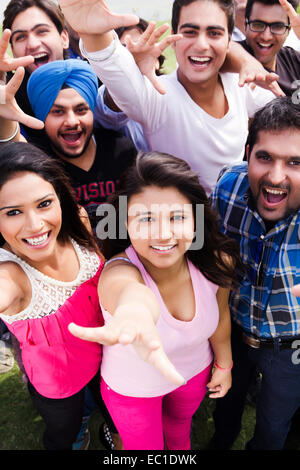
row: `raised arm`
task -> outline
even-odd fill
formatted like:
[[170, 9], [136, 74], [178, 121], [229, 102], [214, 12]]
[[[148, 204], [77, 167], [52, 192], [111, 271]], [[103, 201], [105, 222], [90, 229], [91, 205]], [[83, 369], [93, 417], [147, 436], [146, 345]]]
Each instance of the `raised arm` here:
[[295, 10], [291, 4], [286, 0], [279, 0], [280, 3], [283, 8], [287, 14], [289, 18], [291, 26], [295, 33], [299, 40], [300, 38], [300, 16]]
[[121, 344], [125, 345], [132, 344], [140, 357], [154, 366], [171, 382], [179, 386], [184, 383], [184, 379], [176, 370], [169, 360], [164, 351], [155, 324], [159, 316], [159, 305], [154, 294], [144, 283], [138, 270], [132, 265], [123, 261], [116, 261], [104, 268], [100, 278], [98, 291], [101, 305], [112, 314], [112, 320], [103, 327], [97, 328], [85, 328], [72, 324], [68, 325], [71, 333], [83, 339], [107, 345]]
[[125, 44], [132, 54], [142, 74], [146, 76], [152, 84], [161, 94], [165, 94], [165, 90], [161, 83], [157, 78], [156, 71], [156, 65], [159, 57], [163, 52], [169, 46], [182, 38], [182, 34], [170, 34], [164, 37], [161, 37], [169, 30], [169, 26], [167, 23], [155, 28], [157, 23], [151, 21], [145, 31], [139, 37], [136, 41], [133, 41], [129, 35], [125, 37]]
[[[0, 103], [0, 141], [13, 140], [20, 140], [20, 133], [18, 129], [18, 122], [22, 123], [30, 128], [41, 129], [45, 126], [43, 122], [31, 116], [24, 113], [15, 100], [15, 95], [23, 80], [25, 71], [23, 67], [19, 67], [9, 82], [5, 85], [0, 85], [0, 94], [1, 98]], [[10, 137], [15, 134], [14, 138]]]
[[[19, 66], [11, 79], [6, 85], [3, 79], [0, 85], [0, 143], [1, 143], [13, 140], [20, 140], [21, 138], [19, 130], [18, 122], [22, 123], [29, 127], [37, 129], [42, 129], [45, 125], [40, 121], [35, 118], [24, 113], [18, 105], [15, 99], [15, 95], [23, 80], [25, 71], [22, 66]], [[21, 58], [15, 60], [7, 59], [7, 51], [9, 44], [10, 34], [10, 30], [5, 30], [0, 39], [0, 72], [12, 71], [15, 68], [16, 64], [27, 64], [29, 59], [27, 57]]]
[[79, 35], [83, 41], [85, 47], [88, 52], [99, 51], [109, 46], [113, 39], [113, 30], [120, 27], [138, 24], [139, 20], [137, 16], [128, 14], [122, 15], [117, 15], [110, 11], [104, 0], [59, 0], [59, 4], [67, 21], [70, 25]]
[[239, 73], [239, 85], [243, 86], [250, 83], [272, 91], [275, 96], [283, 96], [285, 95], [277, 83], [279, 77], [276, 73], [268, 72], [256, 58], [250, 54], [239, 44], [231, 40], [230, 48], [221, 71], [228, 72]]

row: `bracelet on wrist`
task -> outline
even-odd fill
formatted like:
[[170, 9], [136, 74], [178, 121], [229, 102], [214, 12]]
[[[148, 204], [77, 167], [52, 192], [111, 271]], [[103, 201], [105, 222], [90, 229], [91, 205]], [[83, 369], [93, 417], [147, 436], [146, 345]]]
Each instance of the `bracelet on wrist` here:
[[230, 371], [232, 369], [233, 365], [233, 360], [231, 366], [227, 368], [220, 367], [216, 361], [215, 360], [214, 366], [218, 369], [224, 371]]
[[9, 138], [5, 139], [0, 139], [0, 143], [5, 143], [10, 141], [14, 139], [16, 136], [19, 130], [19, 123], [17, 120], [16, 124], [16, 128], [14, 132]]

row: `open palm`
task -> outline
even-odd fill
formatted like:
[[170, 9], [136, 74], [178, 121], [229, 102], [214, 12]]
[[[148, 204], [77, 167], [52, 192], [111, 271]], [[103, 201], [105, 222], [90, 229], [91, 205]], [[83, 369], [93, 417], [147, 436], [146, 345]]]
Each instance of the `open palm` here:
[[139, 20], [137, 16], [128, 14], [122, 15], [118, 15], [111, 12], [104, 0], [59, 0], [59, 4], [67, 21], [76, 32], [80, 35], [92, 35], [103, 34], [119, 27], [137, 24]]
[[157, 331], [153, 320], [143, 317], [141, 322], [141, 315], [131, 315], [131, 319], [125, 315], [115, 313], [110, 322], [103, 327], [89, 328], [82, 327], [71, 323], [69, 329], [72, 334], [84, 340], [95, 342], [109, 346], [116, 344], [120, 344], [125, 345], [132, 344], [139, 357], [145, 361], [151, 364], [165, 376], [167, 380], [179, 386], [184, 383], [184, 379], [176, 370], [164, 351]]
[[31, 64], [35, 59], [31, 56], [26, 56], [17, 58], [13, 58], [9, 55], [7, 51], [9, 46], [9, 42], [11, 34], [11, 32], [9, 29], [5, 29], [0, 39], [0, 72], [7, 72], [15, 70], [20, 66], [24, 66], [25, 67]]
[[19, 67], [9, 82], [5, 85], [0, 86], [0, 93], [1, 97], [0, 102], [0, 116], [8, 120], [17, 121], [29, 127], [36, 129], [41, 129], [44, 127], [44, 123], [36, 118], [31, 116], [24, 113], [18, 105], [15, 99], [15, 95], [21, 84], [24, 77], [25, 71], [23, 67]]
[[156, 23], [151, 21], [147, 28], [139, 38], [135, 41], [131, 39], [130, 35], [125, 37], [125, 42], [126, 46], [134, 57], [135, 61], [143, 75], [147, 76], [150, 81], [153, 85], [161, 94], [165, 94], [165, 89], [157, 78], [156, 72], [156, 68], [159, 56], [162, 54], [167, 47], [183, 37], [181, 34], [175, 34], [169, 35], [161, 39], [162, 35], [169, 29], [169, 24], [164, 24], [155, 29]]

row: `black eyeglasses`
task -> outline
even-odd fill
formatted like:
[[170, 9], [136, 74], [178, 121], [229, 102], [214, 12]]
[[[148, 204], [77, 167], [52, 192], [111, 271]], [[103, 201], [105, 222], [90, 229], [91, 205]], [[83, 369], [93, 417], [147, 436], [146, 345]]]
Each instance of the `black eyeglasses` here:
[[289, 28], [290, 30], [290, 25], [287, 25], [281, 22], [277, 22], [269, 23], [263, 21], [257, 20], [246, 20], [246, 24], [250, 26], [249, 27], [251, 31], [260, 33], [264, 32], [267, 27], [269, 27], [272, 34], [279, 35], [283, 35]]

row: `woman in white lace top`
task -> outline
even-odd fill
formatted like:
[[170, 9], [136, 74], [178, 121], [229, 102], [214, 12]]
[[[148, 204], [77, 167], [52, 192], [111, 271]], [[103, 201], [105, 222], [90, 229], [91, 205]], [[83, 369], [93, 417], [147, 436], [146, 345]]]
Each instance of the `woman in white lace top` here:
[[47, 449], [71, 449], [81, 425], [85, 386], [94, 379], [99, 394], [99, 382], [96, 378], [101, 358], [101, 345], [76, 339], [68, 330], [68, 324], [75, 321], [88, 326], [101, 326], [103, 322], [97, 294], [97, 283], [103, 264], [95, 242], [88, 228], [88, 218], [84, 219], [73, 195], [73, 191], [59, 164], [30, 144], [13, 142], [0, 147], [0, 264], [0, 316], [20, 344], [24, 367], [29, 380], [29, 392], [46, 425], [44, 444]]

